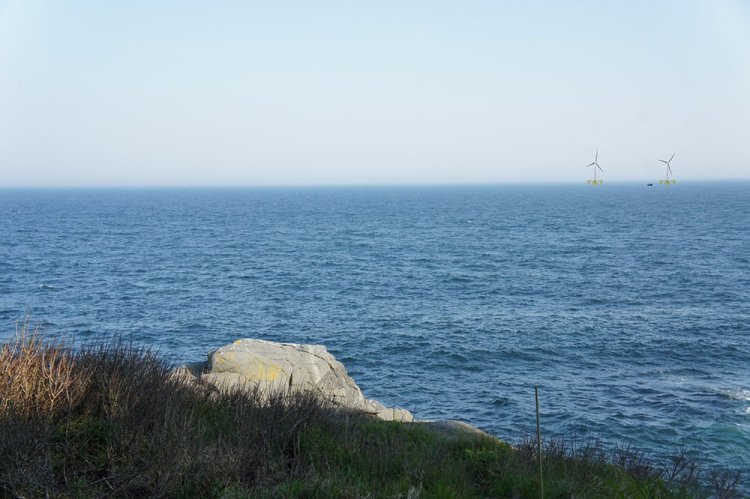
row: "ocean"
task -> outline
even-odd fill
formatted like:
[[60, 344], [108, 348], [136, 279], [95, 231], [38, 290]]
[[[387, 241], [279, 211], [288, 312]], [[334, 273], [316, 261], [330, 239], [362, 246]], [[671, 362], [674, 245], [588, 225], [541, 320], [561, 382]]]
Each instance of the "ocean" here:
[[418, 419], [462, 419], [511, 442], [534, 430], [534, 385], [539, 385], [542, 434], [601, 438], [608, 446], [631, 445], [661, 460], [684, 445], [711, 467], [750, 470], [750, 182], [685, 183], [669, 186], [639, 184], [406, 187], [132, 189], [0, 189], [0, 338], [12, 338], [17, 323], [28, 313], [49, 336], [74, 336], [78, 341], [115, 335], [155, 348], [170, 362], [202, 360], [210, 350], [243, 337], [324, 345], [342, 361], [368, 397], [412, 410]]

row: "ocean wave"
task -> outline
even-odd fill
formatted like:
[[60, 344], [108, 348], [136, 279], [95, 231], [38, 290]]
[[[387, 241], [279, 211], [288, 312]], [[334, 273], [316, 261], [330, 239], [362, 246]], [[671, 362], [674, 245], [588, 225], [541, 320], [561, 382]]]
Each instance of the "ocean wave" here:
[[739, 389], [734, 389], [723, 391], [721, 392], [731, 399], [735, 400], [746, 401], [750, 401], [750, 390], [746, 389], [738, 388]]
[[40, 284], [39, 287], [39, 289], [48, 290], [60, 290], [64, 288], [57, 286], [46, 284]]

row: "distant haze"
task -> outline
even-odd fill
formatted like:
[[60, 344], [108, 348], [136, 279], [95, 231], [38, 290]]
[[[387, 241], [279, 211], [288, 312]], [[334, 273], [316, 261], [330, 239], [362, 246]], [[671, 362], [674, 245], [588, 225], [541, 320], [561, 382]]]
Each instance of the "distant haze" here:
[[128, 1], [115, 2], [0, 0], [0, 186], [219, 185], [461, 183], [584, 181], [597, 148], [604, 181], [658, 179], [664, 171], [657, 159], [677, 153], [672, 165], [677, 180], [744, 178], [750, 177], [750, 3], [742, 1], [500, 2], [487, 1], [259, 2]]

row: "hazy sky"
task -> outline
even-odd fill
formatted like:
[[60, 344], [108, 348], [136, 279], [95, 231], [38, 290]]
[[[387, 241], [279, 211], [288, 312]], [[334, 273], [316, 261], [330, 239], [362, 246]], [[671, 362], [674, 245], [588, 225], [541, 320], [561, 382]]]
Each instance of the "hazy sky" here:
[[0, 0], [0, 185], [237, 185], [583, 181], [597, 148], [606, 181], [656, 179], [664, 174], [658, 159], [677, 153], [672, 166], [677, 179], [750, 178], [750, 1], [712, 0], [591, 2], [475, 1], [389, 1], [253, 2]]

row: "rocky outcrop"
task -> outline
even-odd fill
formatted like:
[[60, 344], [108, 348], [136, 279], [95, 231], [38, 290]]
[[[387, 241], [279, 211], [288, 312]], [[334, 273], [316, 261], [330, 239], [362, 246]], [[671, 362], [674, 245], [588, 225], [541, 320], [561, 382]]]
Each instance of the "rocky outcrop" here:
[[355, 382], [347, 373], [345, 367], [328, 352], [325, 346], [278, 343], [255, 339], [240, 339], [229, 345], [224, 346], [210, 353], [207, 362], [188, 364], [175, 370], [174, 375], [185, 380], [199, 380], [222, 390], [253, 389], [257, 387], [266, 392], [281, 390], [315, 392], [328, 399], [341, 408], [373, 414], [382, 420], [409, 422], [413, 421], [413, 415], [406, 409], [386, 407], [377, 401], [366, 399]]
[[452, 420], [445, 420], [441, 421], [415, 421], [414, 426], [423, 428], [431, 432], [443, 440], [454, 441], [462, 441], [476, 439], [487, 439], [499, 442], [497, 438], [487, 433], [482, 430], [462, 421]]

